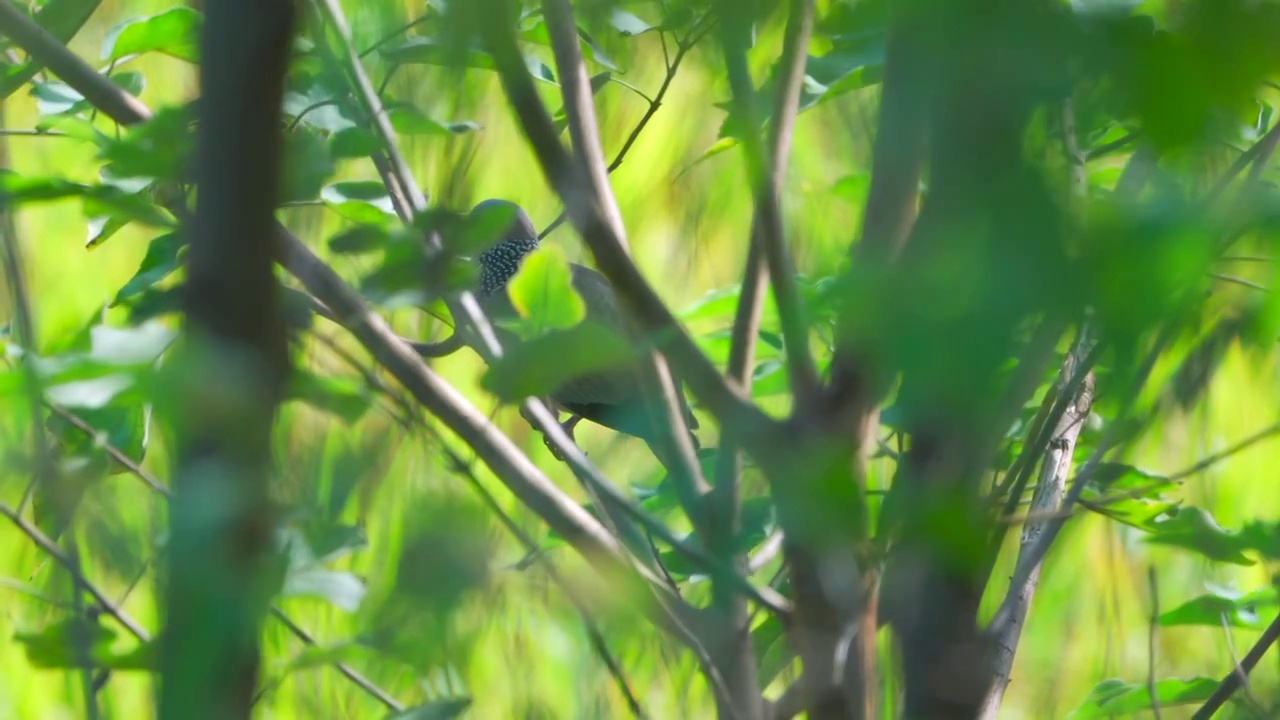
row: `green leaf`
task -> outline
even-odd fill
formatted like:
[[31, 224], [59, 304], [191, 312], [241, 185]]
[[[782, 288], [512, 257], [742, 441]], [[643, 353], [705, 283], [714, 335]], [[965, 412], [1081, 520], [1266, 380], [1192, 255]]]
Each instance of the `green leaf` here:
[[394, 64], [424, 64], [467, 67], [492, 70], [496, 67], [492, 58], [488, 53], [477, 49], [469, 49], [459, 52], [433, 38], [422, 36], [414, 36], [397, 43], [390, 43], [381, 47], [378, 51], [383, 58]]
[[367, 593], [364, 583], [352, 573], [340, 571], [332, 571], [313, 565], [291, 569], [287, 574], [280, 596], [287, 598], [312, 598], [324, 600], [338, 608], [347, 612], [356, 612]]
[[776, 616], [769, 615], [752, 630], [753, 645], [761, 684], [771, 684], [792, 661], [793, 655], [787, 645], [783, 626]]
[[194, 146], [194, 136], [191, 130], [191, 107], [187, 105], [165, 106], [158, 110], [153, 118], [143, 123], [129, 127], [121, 138], [107, 138], [99, 152], [106, 164], [104, 170], [112, 176], [122, 178], [154, 178], [170, 180], [185, 180], [186, 171]]
[[[47, 425], [48, 429], [55, 434], [67, 454], [97, 456], [105, 461], [107, 457], [104, 448], [108, 445], [118, 450], [136, 463], [141, 463], [145, 456], [149, 440], [150, 407], [139, 402], [122, 402], [97, 409], [83, 409], [76, 412], [76, 417], [95, 430], [97, 434], [90, 436], [58, 415], [50, 415]], [[131, 471], [113, 460], [106, 464], [109, 474], [119, 474]]]
[[[50, 401], [68, 408], [98, 409], [104, 407], [135, 387], [139, 378], [176, 337], [176, 333], [158, 323], [150, 323], [137, 328], [113, 328], [103, 325], [92, 326], [89, 331], [91, 350], [87, 353], [67, 353], [46, 357], [31, 357], [32, 364], [44, 383], [46, 395]], [[24, 350], [10, 345], [10, 354], [20, 355]]]
[[199, 62], [199, 39], [204, 17], [197, 11], [184, 6], [177, 6], [159, 14], [122, 23], [108, 32], [104, 40], [102, 55], [103, 60], [114, 61], [129, 55], [151, 52], [158, 52], [193, 63]]
[[[1106, 718], [1149, 710], [1152, 706], [1152, 698], [1146, 682], [1131, 684], [1113, 678], [1099, 683], [1081, 705], [1066, 716], [1075, 720], [1086, 720]], [[1168, 678], [1156, 681], [1156, 695], [1162, 708], [1205, 702], [1217, 688], [1220, 681], [1214, 678], [1198, 677], [1186, 680], [1174, 678]]]
[[505, 402], [517, 402], [527, 397], [547, 395], [569, 380], [634, 361], [634, 349], [615, 332], [595, 322], [585, 322], [565, 330], [553, 330], [503, 349], [505, 354], [487, 369], [481, 380], [481, 386]]
[[124, 651], [114, 649], [116, 634], [113, 630], [80, 617], [61, 621], [38, 630], [14, 632], [14, 640], [23, 645], [29, 662], [35, 667], [51, 669], [62, 669], [88, 667], [116, 670], [151, 670], [156, 668], [154, 644], [134, 644]]
[[325, 667], [339, 663], [346, 663], [367, 657], [372, 652], [370, 648], [356, 641], [347, 641], [328, 645], [318, 645], [308, 646], [288, 661], [280, 671], [282, 675], [303, 670]]
[[461, 717], [472, 702], [470, 697], [435, 700], [387, 715], [385, 720], [451, 720]]
[[381, 145], [377, 137], [367, 129], [353, 126], [342, 129], [332, 134], [330, 138], [329, 150], [333, 159], [358, 158], [369, 157], [379, 150]]
[[630, 12], [618, 8], [614, 8], [610, 10], [609, 22], [622, 36], [638, 36], [655, 28]]
[[128, 71], [111, 75], [110, 78], [114, 83], [135, 97], [141, 95], [146, 86], [145, 76], [142, 73], [134, 71]]
[[33, 83], [30, 93], [36, 101], [39, 114], [43, 117], [69, 113], [88, 106], [83, 97], [80, 93], [64, 83], [57, 81]]
[[282, 202], [294, 202], [318, 198], [327, 181], [336, 170], [333, 158], [330, 154], [327, 140], [317, 131], [307, 126], [298, 126], [285, 135]]
[[1177, 486], [1177, 483], [1163, 476], [1147, 472], [1125, 463], [1100, 463], [1081, 496], [1081, 500], [1093, 511], [1146, 532], [1154, 532], [1159, 519], [1176, 511], [1179, 503], [1164, 497], [1164, 492]]
[[186, 245], [184, 238], [179, 232], [175, 231], [157, 236], [150, 241], [146, 254], [134, 275], [117, 293], [110, 306], [115, 307], [123, 301], [139, 294], [163, 280], [179, 268]]
[[327, 241], [331, 252], [341, 255], [348, 255], [361, 254], [375, 251], [384, 247], [390, 238], [390, 234], [385, 227], [378, 225], [357, 225], [342, 232]]
[[316, 408], [334, 414], [350, 425], [357, 422], [369, 408], [372, 402], [372, 397], [362, 382], [347, 378], [317, 375], [305, 369], [297, 368], [291, 375], [286, 399], [299, 401]]
[[444, 123], [428, 116], [415, 106], [407, 103], [391, 103], [387, 109], [387, 113], [394, 129], [399, 133], [409, 135], [440, 135], [445, 136], [462, 134], [479, 129], [479, 125], [473, 122], [458, 122]]
[[741, 552], [750, 552], [766, 540], [776, 526], [776, 512], [772, 497], [752, 497], [742, 502], [742, 509], [741, 530], [736, 542], [737, 549]]
[[1274, 607], [1280, 604], [1276, 588], [1271, 587], [1249, 593], [1243, 593], [1226, 588], [1211, 587], [1210, 591], [1163, 613], [1159, 618], [1159, 624], [1163, 626], [1190, 625], [1204, 625], [1221, 628], [1224, 620], [1233, 627], [1254, 628], [1263, 625], [1258, 613], [1260, 607]]
[[563, 329], [571, 327], [582, 321], [587, 311], [582, 299], [573, 287], [570, 267], [561, 249], [553, 245], [543, 245], [525, 257], [518, 272], [508, 284], [507, 289], [513, 306], [525, 322], [523, 329], [530, 335], [537, 335], [552, 329]]
[[347, 612], [353, 612], [358, 609], [367, 592], [365, 585], [359, 578], [349, 572], [333, 571], [324, 567], [324, 562], [330, 557], [341, 555], [331, 548], [324, 548], [328, 553], [328, 557], [318, 557], [305, 532], [295, 527], [283, 527], [278, 532], [278, 542], [287, 557], [288, 562], [280, 592], [282, 597], [322, 599]]
[[1223, 529], [1208, 512], [1199, 507], [1182, 508], [1169, 519], [1156, 522], [1151, 535], [1146, 538], [1147, 542], [1174, 546], [1198, 552], [1213, 560], [1247, 566], [1256, 564], [1241, 552], [1243, 546], [1238, 535]]

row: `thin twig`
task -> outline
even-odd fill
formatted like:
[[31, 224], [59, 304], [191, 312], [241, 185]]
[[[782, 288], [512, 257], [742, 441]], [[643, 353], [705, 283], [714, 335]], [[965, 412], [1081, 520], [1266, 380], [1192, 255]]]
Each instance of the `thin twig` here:
[[114, 619], [131, 634], [144, 644], [150, 642], [151, 636], [143, 627], [117, 606], [100, 590], [86, 578], [68, 555], [51, 539], [34, 526], [22, 518], [15, 509], [6, 504], [0, 503], [0, 514], [8, 518], [17, 528], [31, 539], [38, 547], [66, 569], [78, 587], [89, 594], [103, 611]]
[[[1078, 500], [1103, 458], [1117, 441], [1126, 424], [1118, 417], [1100, 439], [1094, 451], [1072, 480], [1066, 495], [1061, 504], [1059, 511], [1069, 513]], [[1048, 519], [1042, 527], [1041, 535], [1020, 554], [1010, 588], [1018, 588], [1026, 584], [1031, 574], [1039, 567], [1050, 547], [1061, 531], [1068, 517]], [[1173, 337], [1172, 327], [1166, 327], [1156, 340], [1137, 372], [1132, 386], [1128, 390], [1127, 400], [1134, 399], [1145, 384], [1156, 362]], [[989, 624], [997, 631], [1008, 623], [1015, 622], [1015, 615], [1019, 602], [1016, 593], [1008, 593]], [[1130, 407], [1127, 403], [1120, 407]]]
[[[643, 131], [661, 107], [668, 90], [672, 83], [686, 54], [704, 38], [714, 23], [709, 14], [696, 22], [683, 42], [678, 40], [675, 57], [666, 63], [666, 74], [657, 92], [649, 102], [649, 106], [623, 143], [608, 167], [608, 172], [612, 173], [618, 169]], [[539, 239], [544, 238], [562, 224], [567, 218], [567, 211], [562, 211], [539, 235]], [[666, 56], [665, 33], [660, 33], [663, 37], [664, 61]]]
[[1179, 481], [1185, 478], [1199, 473], [1217, 463], [1227, 459], [1259, 442], [1260, 442], [1280, 433], [1280, 423], [1276, 423], [1261, 430], [1239, 441], [1235, 444], [1221, 451], [1208, 456], [1185, 469], [1169, 476], [1168, 479], [1172, 481]]
[[1270, 292], [1270, 288], [1261, 284], [1245, 279], [1218, 273], [1209, 273], [1209, 276], [1216, 280], [1233, 284], [1264, 292]]
[[1210, 189], [1201, 200], [1202, 206], [1207, 206], [1213, 203], [1230, 185], [1236, 177], [1262, 156], [1268, 156], [1274, 151], [1277, 141], [1280, 141], [1280, 122], [1278, 122], [1264, 135], [1237, 158], [1223, 175]]
[[[771, 193], [776, 199], [781, 190], [791, 148], [813, 11], [812, 2], [793, 2], [786, 30], [769, 135], [770, 175], [761, 191]], [[712, 540], [714, 550], [735, 566], [745, 566], [748, 577], [779, 553], [782, 547], [782, 532], [778, 531], [746, 562], [738, 555], [734, 557], [733, 540], [740, 531], [742, 455], [737, 440], [729, 433], [722, 433], [717, 464], [717, 479], [707, 500], [716, 536]], [[732, 328], [727, 376], [745, 388], [750, 388], [758, 333], [769, 277], [769, 268], [764, 259], [765, 216], [755, 212], [749, 238], [747, 259]], [[750, 633], [738, 626], [747, 621], [745, 605], [734, 596], [720, 588], [713, 588], [713, 597], [725, 626], [721, 664], [753, 662], [753, 643]], [[753, 687], [736, 687], [736, 703], [758, 702], [760, 690], [756, 679]], [[754, 668], [744, 673], [733, 673], [732, 677], [756, 678]]]
[[[767, 153], [759, 135], [761, 124], [755, 101], [756, 95], [745, 56], [751, 30], [744, 18], [726, 3], [722, 9], [726, 15], [722, 23], [722, 44], [733, 96], [732, 100], [755, 202], [753, 240], [761, 248], [778, 309], [784, 345], [788, 356], [787, 368], [797, 408], [803, 410], [816, 398], [820, 383], [809, 343], [809, 324], [786, 242], [779, 196], [779, 178], [771, 168], [777, 164], [773, 153]], [[800, 20], [786, 40], [790, 45], [784, 47], [784, 56], [804, 51], [812, 25], [812, 12], [810, 7], [800, 13]], [[786, 105], [796, 105], [805, 68], [802, 61], [784, 66], [790, 77], [779, 78], [791, 96]], [[774, 120], [786, 124], [777, 137], [789, 138], [795, 122], [795, 111]]]
[[618, 236], [559, 139], [559, 134], [533, 83], [514, 37], [501, 23], [488, 22], [481, 25], [485, 46], [495, 60], [506, 94], [548, 181], [566, 203], [571, 221], [591, 251], [602, 274], [611, 282], [623, 305], [643, 329], [660, 339], [660, 346], [675, 372], [687, 383], [694, 396], [720, 421], [720, 425], [744, 436], [748, 452], [768, 451], [779, 425], [746, 397], [739, 386], [727, 382], [672, 314], [632, 262]]
[[1148, 579], [1148, 585], [1151, 598], [1151, 608], [1148, 633], [1148, 663], [1147, 686], [1151, 702], [1152, 710], [1155, 720], [1161, 720], [1161, 713], [1158, 695], [1155, 669], [1157, 661], [1157, 643], [1159, 623], [1159, 600], [1156, 565], [1149, 566]]
[[1247, 675], [1240, 666], [1240, 662], [1233, 642], [1230, 623], [1225, 612], [1220, 612], [1219, 617], [1224, 633], [1224, 639], [1230, 660], [1238, 675], [1241, 683], [1241, 689], [1246, 699], [1253, 708], [1258, 717], [1265, 717], [1269, 715], [1266, 709], [1253, 693]]
[[549, 557], [540, 551], [538, 543], [524, 531], [504, 509], [494, 496], [480, 481], [469, 464], [464, 462], [452, 449], [442, 443], [442, 450], [457, 472], [463, 475], [482, 501], [533, 558], [540, 562], [551, 581], [563, 591], [581, 618], [593, 647], [607, 667], [633, 714], [637, 719], [646, 717], [642, 707], [632, 690], [621, 665], [609, 649], [597, 622], [588, 609], [587, 605], [573, 586], [564, 580]]
[[1192, 720], [1209, 720], [1225, 703], [1257, 664], [1269, 649], [1280, 637], [1280, 617], [1277, 617], [1265, 630], [1262, 635], [1240, 662], [1222, 678], [1218, 687], [1205, 704], [1192, 715]]
[[[77, 429], [94, 438], [107, 454], [131, 474], [140, 479], [146, 486], [159, 494], [167, 500], [172, 498], [170, 491], [156, 478], [112, 444], [101, 437], [101, 433], [77, 416], [60, 407], [51, 405], [51, 410]], [[339, 672], [392, 710], [400, 710], [404, 708], [388, 694], [345, 664], [338, 662], [333, 665]], [[308, 645], [316, 645], [315, 639], [277, 607], [271, 606], [270, 612], [297, 637]]]
[[[575, 15], [569, 0], [543, 0], [542, 9], [558, 71], [568, 128], [579, 173], [591, 195], [592, 204], [603, 211], [603, 216], [619, 250], [626, 254], [626, 236], [620, 210], [608, 181], [608, 174], [600, 141], [589, 75], [583, 59]], [[656, 432], [656, 445], [669, 472], [673, 486], [696, 533], [706, 542], [709, 532], [703, 499], [709, 487], [702, 473], [686, 418], [678, 395], [681, 391], [662, 356], [650, 351], [642, 358], [643, 373], [650, 390], [643, 395]]]

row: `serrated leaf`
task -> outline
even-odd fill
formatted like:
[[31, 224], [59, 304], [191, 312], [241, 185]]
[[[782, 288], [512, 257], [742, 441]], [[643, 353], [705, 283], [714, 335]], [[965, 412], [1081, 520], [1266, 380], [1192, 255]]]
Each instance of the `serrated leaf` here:
[[1223, 529], [1208, 512], [1200, 507], [1181, 508], [1172, 518], [1155, 523], [1152, 534], [1145, 538], [1147, 542], [1173, 546], [1195, 551], [1213, 560], [1247, 566], [1256, 564], [1241, 552], [1242, 544], [1238, 535]]
[[516, 311], [525, 322], [525, 328], [530, 335], [536, 335], [549, 330], [570, 328], [583, 320], [586, 313], [585, 304], [572, 285], [572, 275], [569, 264], [560, 248], [553, 245], [544, 245], [525, 256], [519, 270], [507, 285], [508, 294]]
[[153, 16], [131, 20], [117, 26], [106, 34], [102, 51], [102, 59], [112, 61], [131, 55], [149, 52], [159, 52], [195, 64], [199, 59], [199, 39], [204, 17], [197, 11], [184, 6], [177, 6]]

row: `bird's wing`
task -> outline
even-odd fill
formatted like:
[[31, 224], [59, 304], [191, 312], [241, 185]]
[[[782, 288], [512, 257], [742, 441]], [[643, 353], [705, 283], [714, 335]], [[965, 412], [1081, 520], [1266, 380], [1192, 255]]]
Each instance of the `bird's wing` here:
[[[607, 279], [595, 270], [573, 263], [571, 269], [573, 286], [582, 298], [587, 309], [588, 320], [598, 322], [618, 332], [635, 346], [644, 335], [631, 319], [622, 311], [613, 288]], [[623, 403], [641, 399], [639, 394], [642, 379], [637, 367], [630, 366], [586, 376], [562, 389], [567, 402], [586, 402]], [[673, 377], [682, 410], [690, 427], [697, 428], [698, 424], [684, 396], [682, 383], [677, 376]]]

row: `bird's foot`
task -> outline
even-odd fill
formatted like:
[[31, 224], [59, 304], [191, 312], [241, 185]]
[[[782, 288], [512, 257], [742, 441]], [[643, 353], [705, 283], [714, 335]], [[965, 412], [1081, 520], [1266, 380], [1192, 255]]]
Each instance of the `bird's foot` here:
[[[561, 423], [561, 427], [566, 433], [572, 443], [576, 444], [576, 439], [574, 433], [576, 426], [583, 418], [577, 415], [572, 415], [567, 419]], [[550, 439], [544, 435], [544, 442], [555, 459], [562, 462], [566, 460], [564, 456]]]

